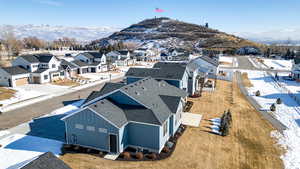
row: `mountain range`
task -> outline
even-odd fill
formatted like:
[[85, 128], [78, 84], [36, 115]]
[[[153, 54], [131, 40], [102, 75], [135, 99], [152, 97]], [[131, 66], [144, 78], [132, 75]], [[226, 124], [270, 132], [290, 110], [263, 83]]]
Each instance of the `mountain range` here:
[[51, 41], [64, 37], [74, 38], [78, 41], [83, 42], [87, 42], [100, 38], [106, 37], [119, 30], [121, 30], [119, 28], [109, 27], [73, 27], [61, 26], [39, 25], [33, 25], [30, 24], [26, 25], [0, 25], [0, 32], [11, 31], [15, 34], [16, 37], [21, 39], [25, 37], [34, 36], [47, 41]]

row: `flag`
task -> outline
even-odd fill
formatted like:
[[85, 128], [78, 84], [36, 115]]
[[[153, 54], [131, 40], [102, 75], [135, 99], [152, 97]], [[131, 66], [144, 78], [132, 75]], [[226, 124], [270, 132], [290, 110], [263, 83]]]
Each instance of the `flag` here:
[[156, 7], [155, 12], [160, 13], [164, 12], [164, 10], [159, 8], [157, 8]]

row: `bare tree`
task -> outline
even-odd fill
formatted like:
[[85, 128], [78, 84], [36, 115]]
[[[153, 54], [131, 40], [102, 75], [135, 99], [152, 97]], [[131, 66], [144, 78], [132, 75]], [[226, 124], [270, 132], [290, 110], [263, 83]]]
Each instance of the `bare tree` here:
[[[23, 46], [21, 41], [16, 38], [13, 32], [9, 31], [6, 31], [2, 33], [3, 43], [4, 46], [8, 53], [8, 57], [13, 57], [14, 56], [19, 55], [20, 52]], [[11, 58], [7, 58], [9, 59]]]
[[24, 46], [29, 49], [35, 49], [39, 50], [41, 48], [45, 48], [46, 44], [43, 40], [39, 39], [36, 37], [27, 37], [23, 39]]

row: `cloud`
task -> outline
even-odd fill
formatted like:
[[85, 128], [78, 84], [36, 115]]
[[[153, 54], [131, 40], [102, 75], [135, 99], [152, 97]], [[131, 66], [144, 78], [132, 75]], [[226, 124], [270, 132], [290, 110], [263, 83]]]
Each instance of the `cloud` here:
[[53, 0], [35, 0], [33, 1], [37, 2], [41, 4], [53, 6], [58, 6], [56, 7], [61, 6], [64, 5], [60, 2]]

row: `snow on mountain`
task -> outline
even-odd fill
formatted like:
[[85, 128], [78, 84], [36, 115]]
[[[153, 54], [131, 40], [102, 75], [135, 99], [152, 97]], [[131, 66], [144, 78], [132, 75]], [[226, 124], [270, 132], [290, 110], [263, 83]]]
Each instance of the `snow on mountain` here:
[[100, 38], [98, 37], [103, 37], [103, 38], [108, 36], [115, 32], [120, 30], [119, 28], [107, 27], [74, 27], [60, 26], [38, 25], [34, 25], [28, 24], [30, 25], [0, 25], [0, 32], [7, 31], [12, 31], [18, 38], [22, 38], [30, 36], [35, 36], [41, 39], [46, 40], [52, 41], [53, 40], [64, 37], [75, 38], [79, 41], [84, 42], [94, 40]]
[[233, 34], [247, 39], [259, 42], [267, 42], [272, 43], [270, 42], [277, 43], [284, 43], [288, 42], [291, 43], [298, 43], [300, 40], [300, 28], [296, 28], [292, 29], [280, 29], [267, 31], [261, 32], [234, 32]]

